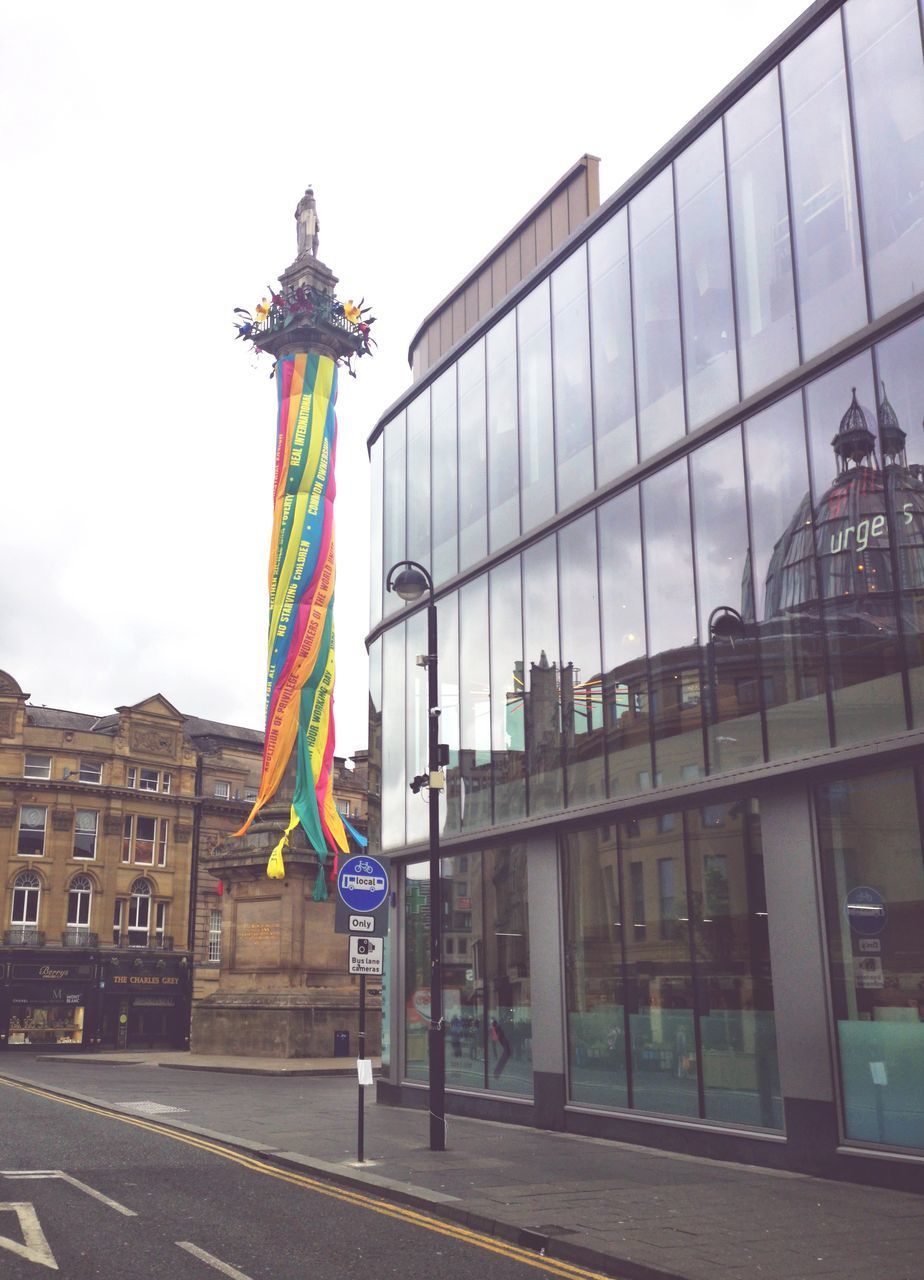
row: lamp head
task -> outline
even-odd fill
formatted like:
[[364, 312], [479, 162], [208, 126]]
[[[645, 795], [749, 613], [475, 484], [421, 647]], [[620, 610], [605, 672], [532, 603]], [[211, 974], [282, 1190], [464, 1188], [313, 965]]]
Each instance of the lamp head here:
[[393, 569], [389, 575], [386, 586], [388, 591], [393, 591], [403, 600], [410, 603], [420, 600], [424, 594], [431, 590], [431, 586], [424, 572], [420, 568], [406, 563], [396, 573]]

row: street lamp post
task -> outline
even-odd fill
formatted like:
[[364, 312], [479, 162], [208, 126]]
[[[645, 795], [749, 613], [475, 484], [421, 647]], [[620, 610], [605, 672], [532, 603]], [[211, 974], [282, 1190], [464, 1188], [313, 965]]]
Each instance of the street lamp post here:
[[430, 947], [430, 1018], [428, 1035], [429, 1115], [430, 1150], [445, 1151], [445, 1046], [441, 968], [442, 940], [442, 893], [439, 832], [439, 799], [442, 782], [441, 766], [443, 761], [439, 743], [439, 703], [437, 615], [432, 578], [427, 570], [416, 561], [401, 561], [391, 568], [386, 578], [386, 589], [411, 604], [428, 592], [427, 615], [427, 653], [417, 660], [428, 669], [428, 773], [424, 776], [415, 778], [410, 785], [415, 794], [424, 785], [428, 786], [429, 834]]

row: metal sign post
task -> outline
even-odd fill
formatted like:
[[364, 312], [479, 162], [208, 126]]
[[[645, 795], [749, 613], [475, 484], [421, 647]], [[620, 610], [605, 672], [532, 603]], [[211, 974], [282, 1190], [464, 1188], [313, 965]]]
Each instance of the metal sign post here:
[[[366, 979], [364, 974], [360, 974], [359, 985], [359, 1020], [358, 1043], [359, 1061], [365, 1061], [365, 987]], [[357, 1151], [357, 1159], [359, 1163], [364, 1163], [364, 1087], [361, 1077], [358, 1082]]]

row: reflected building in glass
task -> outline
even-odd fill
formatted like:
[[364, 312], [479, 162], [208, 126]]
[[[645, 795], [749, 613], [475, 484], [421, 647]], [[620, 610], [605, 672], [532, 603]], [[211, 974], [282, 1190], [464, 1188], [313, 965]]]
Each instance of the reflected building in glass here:
[[820, 0], [654, 159], [599, 206], [595, 159], [585, 156], [426, 319], [410, 345], [413, 384], [372, 432], [371, 777], [382, 781], [370, 804], [378, 849], [393, 862], [398, 890], [387, 997], [390, 1040], [380, 1093], [406, 1103], [426, 1084], [429, 910], [426, 798], [407, 787], [427, 759], [424, 614], [383, 592], [386, 570], [406, 557], [432, 568], [439, 621], [440, 738], [449, 751], [442, 797], [444, 989], [448, 1110], [838, 1176], [924, 1186], [924, 350], [924, 62], [917, 0]]

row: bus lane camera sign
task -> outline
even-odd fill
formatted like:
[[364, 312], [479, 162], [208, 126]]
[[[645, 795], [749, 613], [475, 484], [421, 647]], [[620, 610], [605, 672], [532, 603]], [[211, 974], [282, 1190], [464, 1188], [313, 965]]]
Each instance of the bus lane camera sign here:
[[381, 938], [388, 934], [388, 917], [389, 879], [385, 866], [367, 853], [347, 858], [338, 869], [335, 928], [338, 933], [367, 933]]

